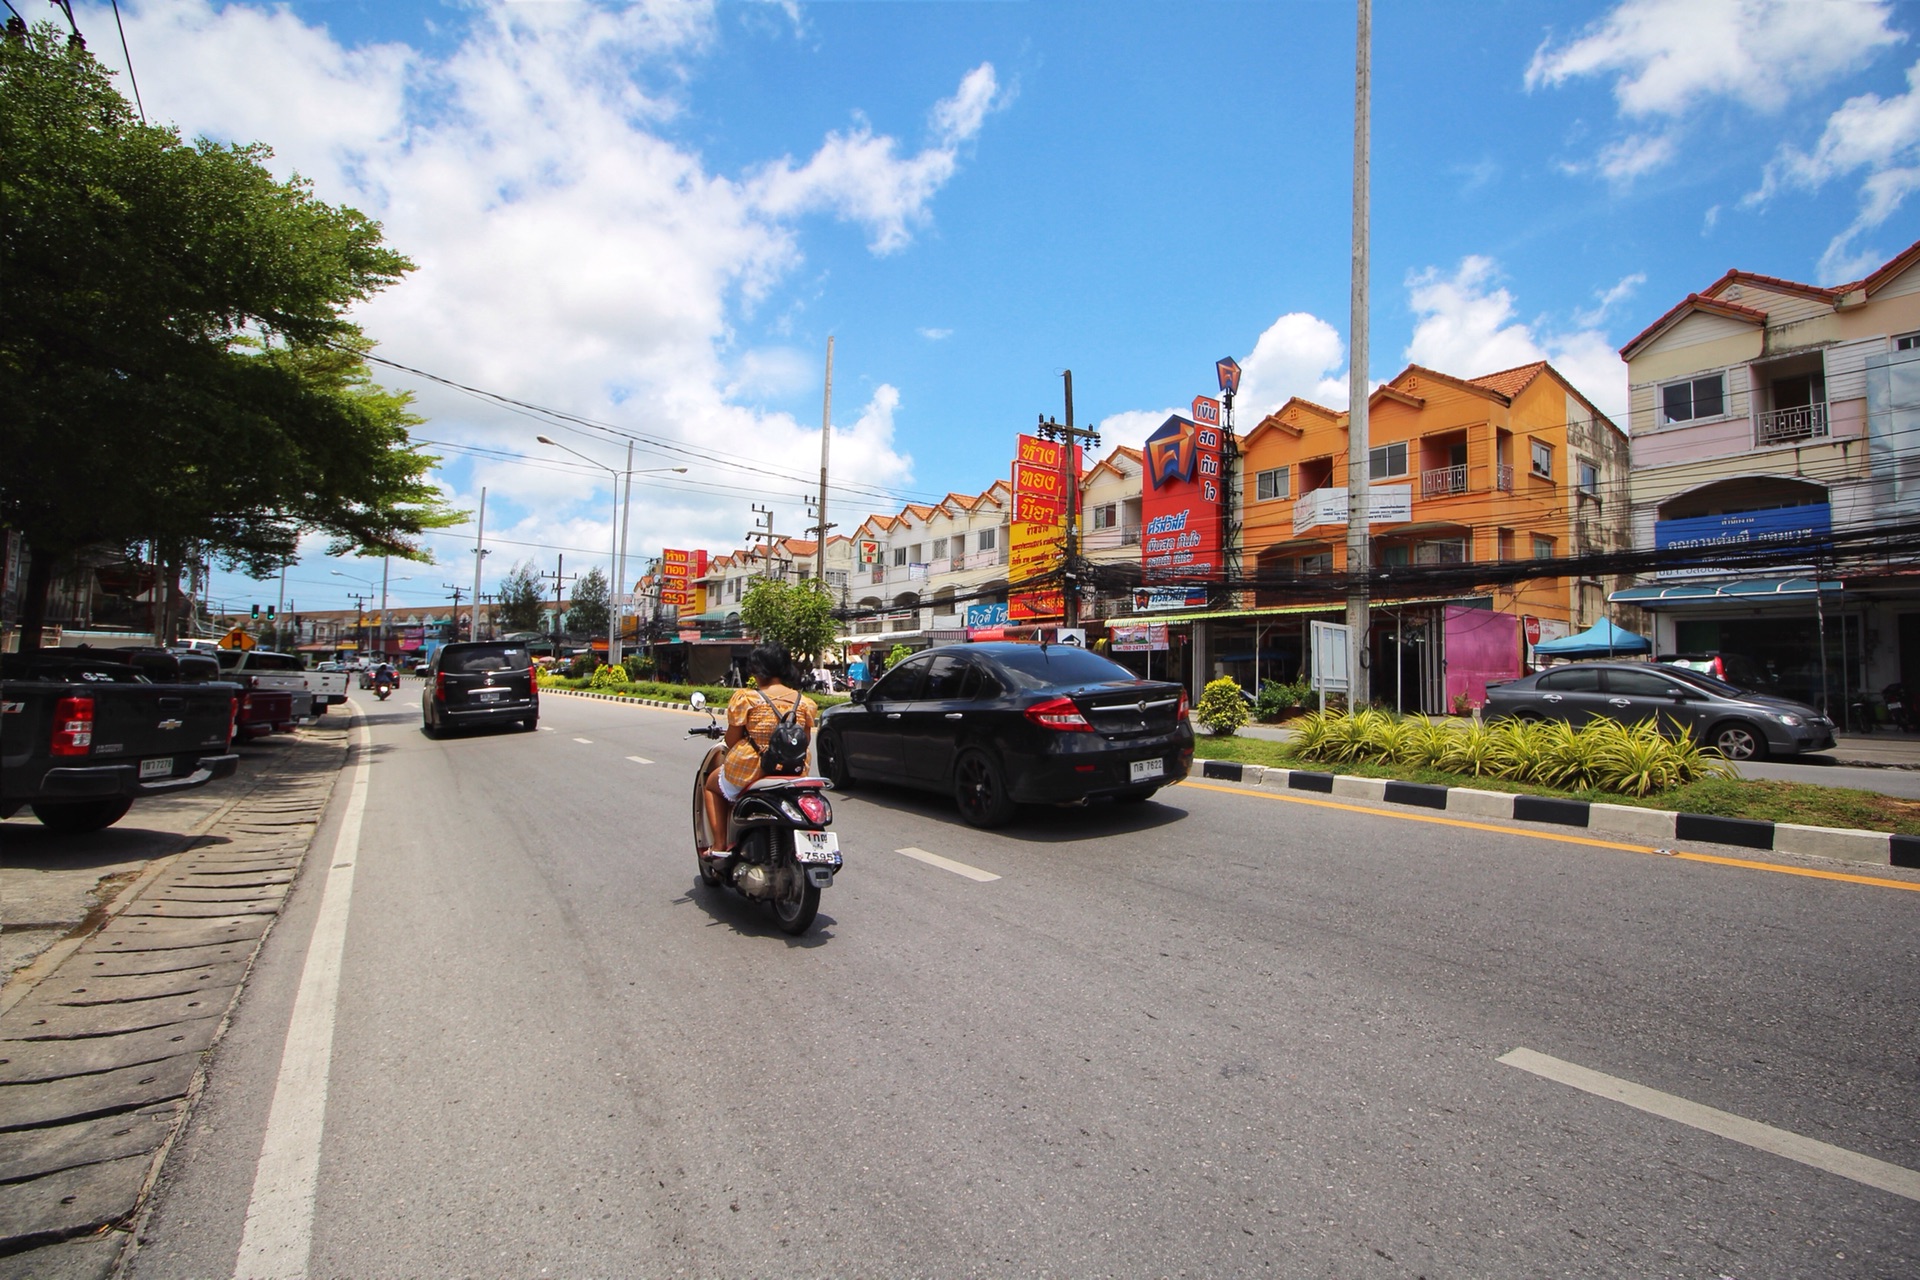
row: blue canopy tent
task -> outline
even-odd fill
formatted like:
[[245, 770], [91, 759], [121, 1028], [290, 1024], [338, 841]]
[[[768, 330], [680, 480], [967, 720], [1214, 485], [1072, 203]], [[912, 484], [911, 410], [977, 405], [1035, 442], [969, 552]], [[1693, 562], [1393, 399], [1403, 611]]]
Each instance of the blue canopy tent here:
[[1609, 620], [1604, 619], [1582, 633], [1538, 644], [1533, 647], [1536, 656], [1571, 659], [1600, 658], [1645, 654], [1651, 652], [1652, 644], [1648, 639], [1618, 627]]

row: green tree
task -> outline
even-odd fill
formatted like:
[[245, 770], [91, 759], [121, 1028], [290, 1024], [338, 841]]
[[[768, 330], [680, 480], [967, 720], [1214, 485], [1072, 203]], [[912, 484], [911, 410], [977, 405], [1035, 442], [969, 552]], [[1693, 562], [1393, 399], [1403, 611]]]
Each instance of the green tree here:
[[608, 581], [605, 573], [596, 566], [581, 574], [575, 583], [570, 598], [566, 617], [568, 630], [590, 636], [607, 634], [611, 616]]
[[0, 291], [0, 521], [25, 536], [31, 554], [22, 620], [23, 644], [37, 645], [47, 588], [59, 566], [87, 548], [151, 546], [173, 591], [184, 559], [199, 550], [263, 576], [288, 562], [305, 531], [331, 533], [332, 548], [424, 558], [418, 534], [457, 521], [425, 478], [435, 459], [412, 448], [407, 398], [374, 387], [363, 359], [370, 346], [344, 313], [413, 269], [408, 260], [383, 245], [378, 225], [353, 209], [324, 204], [303, 180], [277, 181], [265, 166], [269, 148], [182, 141], [175, 129], [140, 124], [94, 58], [44, 24], [0, 43]]
[[500, 626], [503, 631], [537, 631], [543, 627], [545, 602], [538, 570], [529, 562], [517, 562], [500, 584], [498, 610]]
[[816, 580], [806, 579], [796, 584], [774, 579], [761, 579], [754, 583], [741, 603], [740, 615], [743, 626], [759, 635], [762, 640], [781, 644], [796, 658], [816, 658], [837, 635], [838, 625], [833, 615], [834, 602], [830, 592]]

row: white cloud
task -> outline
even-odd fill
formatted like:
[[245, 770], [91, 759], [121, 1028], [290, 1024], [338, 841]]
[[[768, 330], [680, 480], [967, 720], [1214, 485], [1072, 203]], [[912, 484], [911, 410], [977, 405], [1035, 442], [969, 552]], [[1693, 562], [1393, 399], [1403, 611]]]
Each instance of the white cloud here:
[[[617, 7], [582, 5], [470, 6], [458, 46], [442, 57], [390, 43], [349, 49], [286, 10], [197, 0], [121, 3], [149, 112], [192, 135], [275, 144], [275, 171], [312, 177], [320, 198], [362, 208], [420, 269], [357, 314], [385, 356], [465, 382], [642, 432], [701, 452], [690, 479], [763, 491], [781, 507], [780, 530], [797, 532], [804, 478], [790, 482], [741, 469], [746, 463], [802, 478], [818, 472], [818, 425], [752, 406], [819, 382], [818, 358], [782, 348], [737, 349], [736, 321], [789, 278], [802, 261], [802, 218], [821, 211], [859, 225], [876, 254], [904, 251], [990, 114], [1008, 102], [990, 65], [977, 66], [929, 110], [929, 143], [914, 151], [864, 121], [828, 136], [804, 164], [780, 157], [738, 174], [719, 173], [661, 128], [684, 110], [691, 65], [720, 39], [709, 0], [659, 0]], [[589, 549], [609, 544], [611, 496], [606, 477], [471, 461], [449, 452], [445, 466], [458, 503], [471, 508], [487, 484], [490, 534]], [[738, 546], [751, 495], [649, 490], [634, 501], [632, 546]], [[852, 424], [834, 429], [835, 478], [866, 486], [899, 486], [913, 473], [892, 432], [900, 393], [881, 385]], [[533, 454], [533, 435], [552, 427], [434, 386], [417, 386], [428, 438]], [[568, 436], [567, 443], [615, 465], [625, 446]], [[86, 30], [112, 29], [112, 12], [100, 5], [81, 19]], [[681, 453], [642, 454], [637, 466], [688, 464]], [[471, 543], [471, 531], [436, 537], [441, 553]], [[94, 41], [104, 61], [113, 62], [118, 41]]]
[[1527, 88], [1557, 87], [1575, 78], [1612, 75], [1614, 95], [1621, 114], [1630, 118], [1679, 117], [1709, 99], [1727, 98], [1761, 111], [1778, 111], [1799, 91], [1817, 87], [1862, 64], [1880, 48], [1903, 41], [1905, 36], [1891, 27], [1892, 6], [1882, 0], [1829, 4], [1790, 0], [1625, 0], [1569, 43], [1556, 48], [1551, 38], [1538, 49], [1524, 76]]
[[1338, 331], [1326, 321], [1308, 313], [1296, 312], [1282, 315], [1259, 336], [1252, 352], [1242, 359], [1241, 391], [1236, 398], [1236, 419], [1250, 427], [1297, 395], [1328, 407], [1344, 408], [1347, 402], [1346, 347]]
[[1677, 125], [1712, 101], [1729, 101], [1766, 114], [1780, 111], [1798, 95], [1819, 88], [1869, 61], [1878, 50], [1907, 39], [1890, 25], [1894, 8], [1884, 0], [1829, 4], [1792, 0], [1625, 0], [1566, 44], [1542, 43], [1524, 74], [1527, 89], [1558, 87], [1585, 77], [1610, 77], [1619, 114], [1627, 120], [1666, 120], [1676, 127], [1633, 134], [1606, 144], [1593, 162], [1569, 166], [1577, 171], [1592, 170], [1616, 184], [1628, 183], [1671, 162], [1678, 153]]
[[[1489, 258], [1476, 255], [1465, 258], [1450, 276], [1433, 267], [1409, 277], [1410, 304], [1419, 318], [1405, 356], [1409, 361], [1459, 378], [1473, 378], [1540, 360], [1549, 360], [1570, 383], [1624, 429], [1626, 421], [1626, 370], [1606, 335], [1593, 326], [1562, 333], [1537, 333], [1535, 327], [1518, 320], [1514, 297], [1498, 281], [1498, 266]], [[1639, 281], [1631, 275], [1602, 295], [1603, 303], [1629, 292]]]
[[1878, 265], [1887, 255], [1875, 249], [1860, 247], [1855, 241], [1886, 223], [1913, 190], [1920, 189], [1920, 61], [1907, 70], [1908, 91], [1886, 98], [1869, 92], [1849, 99], [1828, 118], [1820, 138], [1810, 152], [1785, 145], [1767, 167], [1760, 188], [1746, 198], [1746, 205], [1764, 203], [1789, 188], [1813, 191], [1838, 178], [1865, 170], [1860, 192], [1860, 209], [1854, 221], [1829, 243], [1820, 263], [1823, 278], [1831, 283], [1854, 278]]
[[1575, 322], [1579, 325], [1589, 327], [1600, 325], [1614, 306], [1629, 299], [1646, 280], [1645, 273], [1635, 272], [1624, 277], [1610, 288], [1604, 291], [1596, 290], [1594, 294], [1597, 300], [1597, 306], [1591, 310], [1576, 313]]
[[951, 328], [939, 328], [921, 327], [917, 331], [921, 336], [931, 341], [941, 341], [951, 336], [953, 332]]

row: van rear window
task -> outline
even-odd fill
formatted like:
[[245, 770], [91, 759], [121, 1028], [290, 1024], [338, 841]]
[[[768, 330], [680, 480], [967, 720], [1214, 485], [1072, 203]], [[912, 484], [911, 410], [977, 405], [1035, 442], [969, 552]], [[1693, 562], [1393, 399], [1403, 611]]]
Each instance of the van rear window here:
[[478, 645], [474, 646], [449, 647], [443, 651], [440, 660], [440, 670], [456, 673], [479, 674], [508, 670], [517, 671], [526, 670], [530, 664], [528, 651], [522, 646]]

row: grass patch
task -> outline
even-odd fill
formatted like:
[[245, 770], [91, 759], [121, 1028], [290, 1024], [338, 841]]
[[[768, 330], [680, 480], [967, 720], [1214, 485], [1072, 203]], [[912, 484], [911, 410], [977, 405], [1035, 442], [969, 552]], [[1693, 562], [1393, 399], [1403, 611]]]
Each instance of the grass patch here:
[[[723, 686], [694, 686], [641, 681], [613, 684], [594, 685], [589, 678], [576, 679], [549, 675], [541, 677], [540, 688], [597, 692], [622, 696], [688, 703], [695, 691], [702, 692], [715, 713], [722, 711], [737, 690]], [[846, 695], [810, 692], [805, 695], [822, 709], [849, 701]]]
[[1289, 743], [1237, 737], [1218, 738], [1202, 734], [1196, 737], [1196, 757], [1242, 763], [1514, 793], [1584, 800], [1716, 816], [1920, 835], [1920, 803], [1865, 790], [1806, 783], [1748, 779], [1705, 779], [1640, 798], [1592, 790], [1569, 790], [1429, 769], [1360, 762], [1330, 763], [1304, 761], [1295, 756]]

